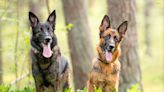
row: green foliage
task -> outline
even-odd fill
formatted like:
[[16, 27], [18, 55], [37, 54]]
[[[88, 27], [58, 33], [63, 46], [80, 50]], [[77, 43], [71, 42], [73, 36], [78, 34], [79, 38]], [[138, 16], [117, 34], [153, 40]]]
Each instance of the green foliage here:
[[99, 88], [94, 87], [94, 91], [97, 92], [102, 92], [102, 90], [99, 86]]
[[65, 87], [64, 92], [71, 92], [71, 88], [66, 88]]
[[7, 85], [0, 85], [0, 92], [35, 92], [35, 89], [32, 87], [25, 87], [22, 89], [17, 89]]
[[87, 92], [87, 88], [85, 87], [83, 91], [83, 92]]
[[140, 92], [139, 88], [139, 84], [134, 84], [134, 86], [133, 84], [131, 88], [126, 91], [128, 92]]
[[94, 91], [96, 92], [102, 92], [102, 89], [100, 87], [96, 90]]
[[[25, 87], [22, 89], [18, 89], [11, 87], [13, 86], [4, 85], [0, 85], [0, 92], [35, 92], [35, 88], [31, 87]], [[128, 92], [140, 92], [139, 88], [139, 84], [134, 84], [134, 86], [133, 84], [131, 88], [126, 91]], [[99, 88], [94, 87], [95, 92], [102, 92], [102, 90], [99, 86]], [[86, 87], [82, 90], [79, 90], [79, 89], [75, 92], [87, 92], [87, 88]], [[71, 88], [66, 88], [68, 89], [64, 89], [64, 92], [72, 92]], [[111, 92], [116, 92], [116, 89], [115, 89]]]
[[75, 92], [87, 92], [87, 88], [86, 87], [82, 90], [79, 90], [79, 89]]
[[111, 92], [116, 92], [116, 87], [115, 89]]
[[21, 91], [24, 92], [35, 92], [35, 89], [31, 87], [26, 87]]
[[73, 28], [73, 24], [70, 23], [66, 25], [66, 30], [68, 30], [68, 31], [72, 29]]
[[1, 86], [0, 84], [0, 92], [9, 92], [10, 88], [10, 86], [7, 86], [2, 84]]

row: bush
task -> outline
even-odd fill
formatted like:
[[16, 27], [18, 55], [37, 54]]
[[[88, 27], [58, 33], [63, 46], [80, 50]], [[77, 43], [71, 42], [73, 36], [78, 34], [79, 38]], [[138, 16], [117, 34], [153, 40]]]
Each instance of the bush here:
[[32, 87], [25, 87], [22, 89], [17, 89], [13, 87], [6, 85], [0, 85], [0, 92], [35, 92], [35, 89]]

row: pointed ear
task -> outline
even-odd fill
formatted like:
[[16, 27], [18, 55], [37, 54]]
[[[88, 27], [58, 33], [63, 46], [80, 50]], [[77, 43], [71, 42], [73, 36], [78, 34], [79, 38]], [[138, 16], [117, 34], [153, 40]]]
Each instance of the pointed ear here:
[[129, 21], [125, 21], [121, 24], [120, 25], [117, 29], [119, 34], [121, 37], [121, 38], [124, 37], [125, 34], [127, 30], [128, 22]]
[[36, 26], [39, 22], [39, 20], [35, 14], [31, 12], [29, 12], [29, 20], [32, 28], [35, 27], [36, 27]]
[[56, 22], [56, 11], [54, 10], [49, 16], [47, 20], [47, 22], [49, 22], [53, 29], [54, 29]]
[[102, 20], [101, 24], [99, 28], [100, 32], [100, 36], [101, 38], [101, 34], [107, 29], [110, 28], [110, 20], [108, 16], [109, 15], [104, 15], [103, 19]]
[[100, 31], [104, 31], [108, 28], [110, 28], [110, 20], [108, 16], [109, 15], [105, 15], [102, 20], [100, 27]]

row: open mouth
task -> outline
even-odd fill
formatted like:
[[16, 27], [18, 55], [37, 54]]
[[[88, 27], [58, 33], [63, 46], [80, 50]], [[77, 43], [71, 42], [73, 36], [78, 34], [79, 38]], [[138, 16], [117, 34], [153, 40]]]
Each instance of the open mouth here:
[[46, 58], [50, 58], [52, 56], [51, 43], [46, 43], [48, 44], [42, 44], [43, 48], [43, 50], [42, 55]]
[[105, 53], [105, 57], [107, 62], [111, 62], [112, 60], [112, 52], [110, 52], [106, 50]]
[[104, 50], [105, 52], [105, 58], [108, 63], [112, 61], [112, 54], [114, 51], [115, 50], [114, 45], [106, 45]]

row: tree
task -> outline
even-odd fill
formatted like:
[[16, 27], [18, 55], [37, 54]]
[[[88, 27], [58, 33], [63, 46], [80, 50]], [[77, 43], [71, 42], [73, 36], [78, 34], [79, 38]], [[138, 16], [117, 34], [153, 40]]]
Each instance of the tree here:
[[[0, 31], [0, 84], [4, 83], [3, 82], [3, 66], [2, 53], [2, 31]], [[5, 22], [2, 22], [2, 18], [4, 17], [7, 12], [9, 8], [10, 4], [9, 3], [6, 7], [6, 5], [2, 6], [0, 6], [3, 11], [4, 9], [4, 12], [0, 14], [0, 25], [1, 25]], [[0, 30], [4, 27], [0, 26]], [[5, 0], [4, 3], [7, 3]]]
[[111, 23], [113, 27], [118, 27], [119, 24], [123, 22], [121, 21], [128, 20], [128, 26], [127, 35], [122, 43], [121, 48], [122, 50], [122, 54], [120, 58], [121, 68], [120, 79], [119, 92], [126, 92], [127, 89], [131, 87], [131, 86], [135, 84], [139, 84], [139, 87], [142, 92], [141, 74], [140, 66], [139, 61], [138, 53], [137, 50], [138, 48], [137, 33], [136, 25], [135, 12], [136, 7], [135, 0], [108, 0], [108, 13], [111, 19]]
[[150, 56], [152, 55], [151, 50], [152, 52], [151, 47], [152, 44], [151, 41], [152, 36], [150, 28], [151, 27], [150, 23], [152, 22], [149, 21], [151, 17], [151, 12], [153, 5], [153, 1], [155, 0], [146, 0], [145, 3], [145, 36], [146, 50], [146, 54]]
[[73, 28], [72, 29], [68, 31], [68, 43], [69, 45], [72, 62], [73, 69], [74, 81], [76, 90], [77, 88], [79, 89], [83, 88], [86, 84], [87, 79], [88, 77], [88, 73], [90, 69], [91, 60], [93, 52], [92, 45], [91, 47], [90, 30], [88, 25], [88, 21], [86, 11], [86, 0], [62, 0], [63, 5], [64, 13], [66, 24], [67, 26], [69, 23], [73, 24]]
[[15, 71], [15, 78], [19, 77], [18, 76], [18, 60], [17, 62], [18, 56], [17, 58], [18, 54], [17, 56], [18, 49], [18, 45], [19, 35], [19, 15], [20, 9], [19, 11], [20, 6], [19, 8], [20, 3], [19, 0], [17, 0], [17, 4], [16, 13], [17, 11], [16, 15], [17, 13], [16, 19], [17, 17], [16, 28], [17, 30], [16, 35], [15, 46], [14, 53], [14, 57]]
[[[2, 84], [3, 78], [3, 74], [2, 71], [3, 73], [2, 66], [3, 68], [2, 61], [2, 43], [1, 39], [0, 40], [0, 84]], [[1, 30], [0, 32], [0, 38], [1, 38]], [[1, 28], [0, 27], [0, 29], [1, 29]]]
[[30, 11], [36, 13], [34, 14], [38, 14], [36, 15], [40, 17], [41, 16], [40, 12], [41, 14], [40, 10], [41, 12], [41, 6], [43, 5], [42, 1], [38, 0], [29, 0], [29, 9]]

